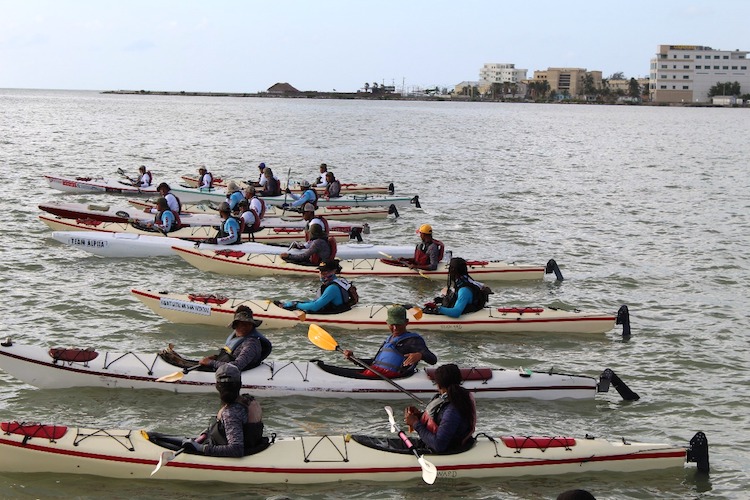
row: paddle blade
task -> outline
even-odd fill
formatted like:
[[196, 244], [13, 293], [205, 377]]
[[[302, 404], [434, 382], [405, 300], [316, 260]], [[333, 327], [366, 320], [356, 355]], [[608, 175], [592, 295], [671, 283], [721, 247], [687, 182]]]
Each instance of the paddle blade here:
[[433, 484], [437, 477], [437, 469], [434, 464], [424, 459], [425, 457], [421, 456], [417, 459], [422, 469], [422, 477], [425, 483], [429, 484]]
[[383, 256], [387, 258], [392, 260], [396, 260], [393, 256], [381, 251], [378, 252], [378, 253]]
[[175, 382], [180, 380], [184, 377], [184, 373], [183, 371], [179, 371], [171, 374], [160, 377], [156, 379], [156, 382]]
[[411, 313], [415, 320], [418, 320], [422, 318], [423, 314], [423, 310], [420, 308], [416, 306], [414, 306], [407, 311]]
[[384, 408], [389, 417], [389, 421], [391, 428], [391, 432], [394, 433], [397, 431], [396, 424], [392, 409], [390, 406], [385, 406]]
[[299, 321], [304, 322], [306, 319], [306, 313], [305, 311], [297, 310], [296, 313]]
[[308, 331], [308, 339], [316, 346], [323, 349], [332, 351], [337, 349], [338, 345], [335, 339], [327, 332], [323, 328], [316, 324], [310, 324]]
[[170, 450], [166, 450], [161, 453], [159, 460], [155, 469], [149, 474], [152, 476], [159, 471], [161, 467], [169, 462], [175, 458], [176, 454]]

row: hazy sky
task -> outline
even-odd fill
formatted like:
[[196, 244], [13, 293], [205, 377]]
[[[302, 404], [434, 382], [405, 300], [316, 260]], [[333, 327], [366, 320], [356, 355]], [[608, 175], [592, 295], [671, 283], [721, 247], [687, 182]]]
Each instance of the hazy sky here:
[[0, 0], [0, 88], [90, 89], [97, 90], [129, 89], [249, 92], [263, 91], [277, 82], [288, 82], [300, 90], [355, 91], [367, 82], [426, 87], [451, 87], [464, 80], [476, 80], [483, 63], [510, 63], [532, 72], [552, 67], [579, 67], [602, 71], [605, 77], [621, 70], [628, 77], [648, 76], [649, 62], [660, 44], [695, 44], [726, 50], [750, 50], [750, 0], [626, 0], [622, 2], [466, 0], [308, 0]]

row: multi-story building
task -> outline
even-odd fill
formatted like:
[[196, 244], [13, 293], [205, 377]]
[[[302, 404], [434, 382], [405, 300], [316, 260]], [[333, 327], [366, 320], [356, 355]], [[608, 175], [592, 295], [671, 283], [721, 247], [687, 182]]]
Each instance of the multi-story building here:
[[549, 68], [544, 71], [535, 71], [533, 81], [547, 81], [551, 92], [572, 96], [573, 97], [585, 95], [585, 79], [587, 75], [591, 76], [594, 88], [598, 89], [602, 88], [602, 71], [588, 71], [583, 68]]
[[515, 68], [515, 64], [509, 64], [487, 63], [480, 69], [479, 82], [479, 90], [483, 93], [489, 92], [493, 84], [508, 84], [512, 85], [517, 84], [526, 79], [527, 69], [521, 69]]
[[747, 51], [729, 51], [715, 50], [710, 47], [693, 45], [660, 45], [656, 57], [651, 60], [649, 90], [652, 102], [673, 103], [709, 102], [708, 90], [718, 83], [739, 82], [742, 93], [750, 93], [750, 73], [748, 69]]

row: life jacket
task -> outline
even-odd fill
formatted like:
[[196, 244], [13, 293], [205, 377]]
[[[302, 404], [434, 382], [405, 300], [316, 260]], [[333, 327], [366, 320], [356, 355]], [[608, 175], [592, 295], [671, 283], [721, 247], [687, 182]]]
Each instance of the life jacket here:
[[420, 265], [430, 265], [430, 260], [429, 256], [427, 252], [430, 246], [434, 244], [438, 246], [439, 250], [438, 255], [438, 260], [442, 260], [444, 255], [444, 245], [440, 240], [433, 239], [431, 243], [428, 244], [422, 243], [416, 246], [414, 257], [415, 264]]
[[[257, 447], [262, 439], [263, 435], [264, 425], [262, 421], [262, 412], [260, 405], [254, 397], [247, 394], [243, 394], [232, 404], [238, 404], [244, 406], [247, 414], [247, 418], [243, 425], [243, 437], [245, 454], [247, 454]], [[214, 445], [227, 445], [228, 441], [226, 437], [226, 432], [221, 418], [221, 414], [224, 408], [223, 406], [209, 424], [207, 435], [210, 443]]]
[[229, 244], [238, 244], [242, 243], [242, 239], [241, 235], [244, 222], [241, 218], [233, 217], [235, 216], [230, 216], [227, 220], [222, 222], [219, 227], [219, 232], [218, 230], [217, 238], [222, 238], [230, 235], [225, 229], [225, 225], [230, 219], [234, 219], [238, 224], [240, 229], [238, 233], [238, 237], [236, 241]]
[[[256, 199], [260, 202], [261, 210], [259, 214], [257, 214], [257, 218], [260, 220], [264, 218], [266, 211], [266, 206], [265, 202], [256, 195], [255, 195], [250, 199]], [[249, 205], [252, 210], [252, 206], [249, 202]]]
[[236, 359], [235, 352], [247, 339], [256, 339], [260, 342], [261, 348], [261, 357], [257, 362], [243, 368], [243, 371], [256, 367], [265, 359], [269, 356], [272, 350], [272, 344], [265, 336], [256, 330], [253, 330], [250, 334], [241, 337], [237, 336], [233, 333], [228, 336], [224, 346], [219, 351], [216, 361], [225, 362], [230, 362]]
[[312, 193], [314, 197], [313, 201], [311, 202], [316, 209], [318, 208], [318, 196], [316, 191], [311, 187], [307, 189], [306, 192], [308, 191], [312, 192]]
[[397, 350], [397, 345], [403, 341], [412, 338], [416, 338], [420, 336], [415, 333], [407, 331], [396, 339], [392, 335], [384, 342], [372, 363], [372, 366], [377, 367], [394, 372], [402, 372], [404, 369], [403, 363], [406, 357]]
[[337, 180], [335, 180], [325, 188], [325, 196], [329, 198], [341, 197], [340, 191], [341, 187], [341, 183]]
[[[436, 395], [426, 406], [420, 420], [431, 433], [436, 434], [444, 413], [450, 403], [447, 393]], [[453, 437], [448, 445], [447, 449], [455, 449], [460, 447], [472, 436], [474, 429], [470, 429], [466, 435], [457, 434]]]
[[247, 224], [244, 217], [240, 216], [242, 223], [241, 232], [251, 234], [258, 231], [261, 227], [261, 220], [258, 214], [254, 209], [250, 208], [247, 210], [253, 214], [254, 220], [253, 224], [249, 226]]
[[350, 310], [352, 306], [356, 305], [359, 299], [356, 287], [348, 281], [342, 278], [337, 277], [327, 283], [322, 284], [318, 293], [319, 298], [329, 286], [337, 286], [340, 291], [342, 299], [342, 304], [336, 305], [330, 303], [320, 310], [318, 313], [338, 313]]
[[238, 203], [244, 199], [244, 195], [241, 190], [236, 190], [227, 195], [227, 201], [233, 211], [237, 207]]
[[[153, 179], [153, 177], [151, 171], [147, 171], [141, 176], [140, 181], [141, 188], [142, 187], [146, 187], [151, 186]], [[144, 180], [144, 178], [147, 178], [147, 182], [146, 182], [145, 186], [143, 186]]]
[[455, 289], [449, 290], [444, 299], [442, 305], [449, 308], [454, 306], [458, 297], [458, 290], [464, 287], [469, 287], [472, 291], [472, 301], [465, 308], [462, 314], [478, 311], [484, 308], [492, 291], [484, 284], [475, 280], [468, 275], [459, 279]]
[[169, 232], [173, 231], [179, 227], [178, 222], [178, 218], [171, 209], [167, 209], [159, 212], [155, 215], [154, 223], [161, 225], [163, 215], [168, 212], [174, 217], [174, 221], [170, 227], [164, 229], [164, 232]]
[[266, 187], [266, 191], [269, 196], [280, 196], [282, 193], [280, 182], [277, 178], [271, 177], [268, 181]]
[[[210, 189], [209, 190], [213, 188], [213, 182], [214, 182], [212, 173], [208, 172], [206, 172], [201, 179], [201, 180], [200, 184], [203, 185], [206, 178], [207, 176], [208, 178], [208, 184], [207, 189]], [[204, 189], [206, 189], [205, 186]]]
[[168, 196], [172, 196], [176, 201], [178, 206], [178, 210], [176, 214], [172, 209], [172, 212], [175, 217], [175, 219], [177, 227], [179, 227], [182, 225], [179, 213], [180, 213], [182, 209], [182, 205], [180, 200], [177, 196], [170, 192], [168, 192], [165, 196], [165, 200]]

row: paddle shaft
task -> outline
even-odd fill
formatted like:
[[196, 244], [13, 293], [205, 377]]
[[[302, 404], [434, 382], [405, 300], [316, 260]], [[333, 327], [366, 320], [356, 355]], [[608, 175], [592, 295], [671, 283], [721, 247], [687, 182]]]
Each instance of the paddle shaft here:
[[[375, 374], [384, 380], [397, 389], [410, 397], [424, 407], [425, 403], [415, 395], [398, 384], [391, 379], [386, 376], [378, 371], [373, 369], [371, 366], [352, 355], [348, 357], [357, 364]], [[343, 352], [343, 350], [337, 344], [336, 350]]]

